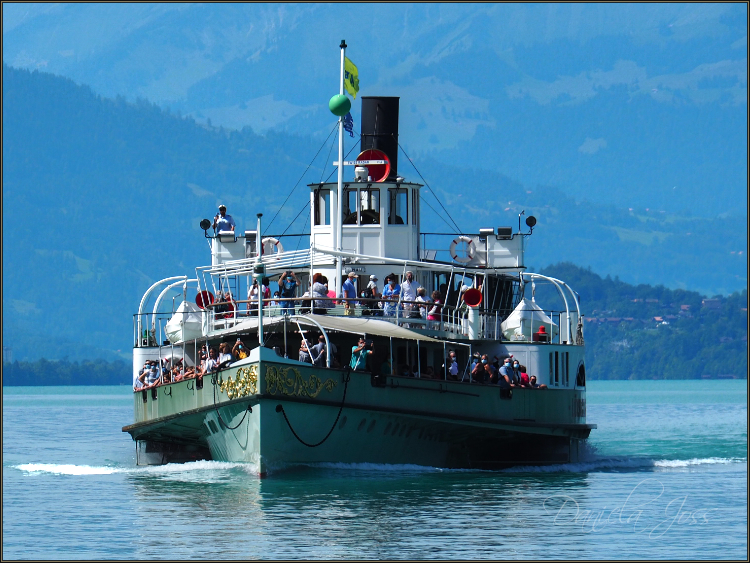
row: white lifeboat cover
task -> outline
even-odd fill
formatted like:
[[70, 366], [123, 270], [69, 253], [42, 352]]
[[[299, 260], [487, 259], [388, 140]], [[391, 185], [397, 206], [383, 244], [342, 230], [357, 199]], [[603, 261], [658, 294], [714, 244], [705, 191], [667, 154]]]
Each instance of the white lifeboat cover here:
[[164, 330], [167, 338], [170, 342], [175, 343], [180, 341], [191, 340], [202, 336], [202, 320], [201, 309], [190, 301], [184, 300], [178, 307], [174, 315], [167, 323]]
[[509, 316], [501, 325], [501, 329], [503, 334], [507, 340], [516, 340], [523, 337], [526, 340], [531, 340], [531, 333], [537, 331], [541, 325], [544, 325], [547, 332], [551, 334], [550, 338], [554, 338], [558, 334], [559, 330], [558, 325], [553, 322], [534, 301], [524, 298]]

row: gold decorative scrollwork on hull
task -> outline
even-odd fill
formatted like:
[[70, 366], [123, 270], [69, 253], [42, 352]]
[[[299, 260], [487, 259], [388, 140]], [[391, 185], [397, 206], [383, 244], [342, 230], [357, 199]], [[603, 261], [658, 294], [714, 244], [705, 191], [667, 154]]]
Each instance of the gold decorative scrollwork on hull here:
[[323, 389], [332, 392], [337, 383], [332, 379], [327, 379], [324, 383], [317, 375], [311, 374], [306, 382], [298, 369], [293, 367], [285, 368], [278, 368], [275, 366], [267, 366], [265, 377], [266, 381], [266, 391], [272, 395], [280, 394], [288, 396], [295, 396], [314, 398], [318, 396]]
[[251, 366], [239, 368], [235, 375], [235, 380], [231, 375], [225, 380], [220, 380], [219, 385], [221, 391], [226, 393], [228, 398], [232, 399], [245, 396], [257, 394], [257, 390], [258, 376], [257, 372], [258, 368], [256, 364]]

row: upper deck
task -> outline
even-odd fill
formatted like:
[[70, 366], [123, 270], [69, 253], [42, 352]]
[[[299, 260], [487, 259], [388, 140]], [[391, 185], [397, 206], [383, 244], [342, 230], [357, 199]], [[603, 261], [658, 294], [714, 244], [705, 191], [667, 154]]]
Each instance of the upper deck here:
[[[165, 326], [167, 320], [159, 315], [159, 304], [169, 288], [183, 284], [183, 300], [187, 302], [187, 285], [203, 296], [200, 311], [192, 311], [200, 330], [180, 331], [180, 342], [189, 334], [194, 338], [222, 334], [248, 322], [257, 314], [249, 298], [253, 279], [275, 290], [279, 275], [294, 270], [298, 283], [295, 300], [301, 310], [324, 309], [327, 316], [376, 316], [385, 321], [435, 338], [531, 340], [530, 328], [522, 323], [510, 334], [501, 326], [523, 300], [525, 283], [545, 277], [527, 273], [524, 258], [525, 237], [531, 235], [536, 219], [527, 218], [528, 232], [521, 232], [520, 216], [517, 230], [509, 226], [476, 228], [473, 232], [427, 233], [421, 230], [423, 184], [407, 181], [398, 171], [398, 97], [363, 97], [360, 159], [346, 163], [340, 148], [339, 181], [309, 184], [309, 235], [262, 236], [260, 214], [256, 230], [233, 232], [205, 233], [211, 247], [211, 265], [197, 268], [195, 279], [170, 278], [171, 285], [161, 291], [150, 317], [143, 305], [158, 283], [145, 294], [134, 325], [136, 346], [143, 344], [143, 326], [151, 329], [151, 341], [175, 340], [175, 336], [156, 338], [157, 325]], [[558, 306], [529, 316], [532, 327], [547, 323], [551, 341], [569, 344], [582, 340], [577, 334], [580, 314], [575, 294], [561, 281], [546, 279], [557, 287], [562, 299]], [[368, 302], [362, 294], [370, 280], [377, 284], [377, 292], [382, 294], [387, 276], [403, 281], [409, 271], [416, 287], [424, 287], [428, 300], [437, 291], [441, 305], [438, 317], [424, 318], [410, 296], [400, 295], [396, 304], [377, 299]], [[341, 288], [349, 273], [355, 273], [356, 306], [346, 310]], [[316, 275], [326, 278], [328, 295], [314, 297], [318, 304], [305, 305]], [[462, 294], [469, 287], [482, 298], [476, 303], [465, 303]], [[295, 237], [299, 249], [301, 236], [309, 237], [305, 250], [285, 250]], [[269, 299], [264, 304], [267, 318], [280, 313]], [[208, 303], [229, 294], [230, 306]]]

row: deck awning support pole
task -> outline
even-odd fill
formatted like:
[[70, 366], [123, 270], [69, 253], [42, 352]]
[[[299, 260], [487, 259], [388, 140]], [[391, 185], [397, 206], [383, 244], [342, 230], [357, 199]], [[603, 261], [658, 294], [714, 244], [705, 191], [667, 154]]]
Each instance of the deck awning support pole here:
[[389, 337], [389, 354], [391, 369], [391, 374], [389, 375], [394, 375], [393, 354], [392, 341], [392, 337]]
[[447, 364], [446, 345], [445, 341], [443, 341], [443, 347], [444, 351], [443, 355], [444, 361], [444, 378], [447, 382], [447, 372], [448, 368]]
[[287, 342], [288, 320], [288, 314], [284, 314], [284, 357], [288, 359], [288, 346]]
[[256, 243], [258, 245], [258, 251], [256, 254], [256, 265], [257, 269], [254, 273], [259, 282], [258, 309], [258, 334], [259, 344], [262, 348], [264, 345], [263, 322], [263, 301], [264, 297], [263, 292], [263, 275], [260, 271], [259, 266], [262, 264], [261, 259], [263, 248], [263, 242], [261, 231], [261, 223], [262, 213], [257, 213], [257, 228]]
[[417, 378], [421, 378], [421, 360], [420, 355], [419, 340], [417, 340], [417, 368], [418, 366]]

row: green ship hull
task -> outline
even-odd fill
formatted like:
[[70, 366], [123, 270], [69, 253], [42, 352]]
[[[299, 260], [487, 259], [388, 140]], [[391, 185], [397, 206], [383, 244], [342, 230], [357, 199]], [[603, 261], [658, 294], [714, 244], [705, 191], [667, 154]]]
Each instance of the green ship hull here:
[[134, 393], [135, 423], [124, 428], [137, 443], [138, 464], [177, 462], [199, 459], [249, 463], [260, 476], [287, 466], [322, 463], [410, 464], [449, 468], [499, 468], [511, 466], [577, 462], [583, 442], [595, 426], [585, 423], [585, 389], [518, 389], [503, 392], [497, 386], [395, 376], [373, 376], [366, 372], [321, 368], [279, 357], [268, 348], [256, 348], [250, 357], [204, 380], [202, 388], [194, 378]]

